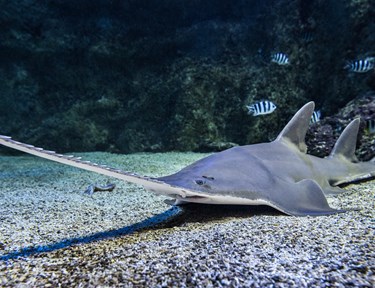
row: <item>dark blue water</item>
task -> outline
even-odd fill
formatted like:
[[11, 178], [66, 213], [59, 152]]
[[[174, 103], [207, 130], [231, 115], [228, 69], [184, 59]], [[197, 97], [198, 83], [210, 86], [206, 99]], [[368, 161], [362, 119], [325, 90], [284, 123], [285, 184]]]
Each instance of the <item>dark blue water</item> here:
[[[374, 56], [375, 32], [374, 18], [375, 4], [370, 1], [299, 1], [293, 0], [243, 1], [148, 1], [59, 1], [22, 0], [18, 1], [3, 1], [0, 13], [0, 134], [10, 135], [19, 140], [59, 151], [103, 151], [120, 152], [181, 150], [216, 151], [233, 146], [272, 140], [299, 107], [309, 101], [315, 101], [317, 110], [321, 111], [322, 118], [335, 117], [349, 102], [375, 90]], [[274, 112], [256, 117], [248, 115], [246, 106], [265, 100], [272, 101], [278, 107]], [[279, 52], [287, 57], [288, 64], [272, 62], [271, 57]], [[373, 112], [361, 107], [361, 117], [373, 118]]]

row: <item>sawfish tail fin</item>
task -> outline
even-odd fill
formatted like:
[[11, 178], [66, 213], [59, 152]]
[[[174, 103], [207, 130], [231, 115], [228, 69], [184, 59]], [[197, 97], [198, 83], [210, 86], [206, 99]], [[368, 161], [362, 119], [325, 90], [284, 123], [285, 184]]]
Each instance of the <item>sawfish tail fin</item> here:
[[305, 138], [315, 106], [314, 102], [311, 101], [303, 106], [293, 117], [279, 134], [275, 141], [287, 141], [295, 145], [301, 152], [306, 153], [307, 149], [305, 142]]
[[355, 163], [359, 162], [355, 154], [357, 138], [359, 128], [360, 120], [358, 117], [348, 124], [339, 137], [334, 146], [328, 158], [343, 158], [351, 162]]

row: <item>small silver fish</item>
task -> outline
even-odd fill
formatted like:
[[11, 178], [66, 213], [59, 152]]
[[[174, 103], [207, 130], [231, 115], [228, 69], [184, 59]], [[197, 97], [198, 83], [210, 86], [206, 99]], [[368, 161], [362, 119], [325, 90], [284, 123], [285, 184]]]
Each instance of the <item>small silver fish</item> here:
[[283, 53], [276, 53], [271, 56], [271, 62], [277, 63], [279, 65], [288, 65], [289, 63], [289, 59], [287, 55]]
[[320, 110], [316, 110], [318, 111], [314, 111], [311, 117], [310, 122], [312, 124], [319, 122], [321, 117], [321, 113]]
[[272, 113], [277, 107], [276, 106], [273, 102], [266, 100], [265, 101], [261, 101], [257, 103], [246, 106], [248, 109], [248, 114], [252, 114], [254, 116], [264, 115]]
[[368, 133], [373, 134], [375, 133], [375, 119], [370, 119], [366, 121], [366, 126]]
[[359, 73], [365, 73], [375, 68], [375, 58], [373, 57], [370, 58], [367, 58], [363, 60], [358, 60], [350, 62], [347, 62], [346, 66], [344, 66], [344, 69], [346, 69], [352, 72]]
[[91, 196], [95, 193], [93, 192], [102, 191], [112, 191], [116, 186], [116, 185], [112, 183], [108, 183], [104, 186], [102, 186], [93, 184], [88, 186], [84, 193], [89, 195]]

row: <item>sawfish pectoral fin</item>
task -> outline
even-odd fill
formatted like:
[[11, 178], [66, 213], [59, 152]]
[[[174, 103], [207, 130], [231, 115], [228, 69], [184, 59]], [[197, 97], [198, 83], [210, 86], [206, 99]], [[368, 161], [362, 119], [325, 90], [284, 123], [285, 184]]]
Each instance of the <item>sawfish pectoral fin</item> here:
[[329, 186], [324, 188], [324, 192], [325, 196], [333, 196], [341, 194], [348, 192], [348, 191], [341, 188], [337, 186]]
[[279, 193], [278, 197], [272, 201], [276, 208], [289, 215], [298, 216], [305, 216], [312, 215], [310, 216], [328, 215], [343, 212], [346, 210], [337, 210], [330, 207], [322, 189], [316, 181], [309, 179], [305, 179], [296, 183], [291, 183], [287, 185], [285, 193]]

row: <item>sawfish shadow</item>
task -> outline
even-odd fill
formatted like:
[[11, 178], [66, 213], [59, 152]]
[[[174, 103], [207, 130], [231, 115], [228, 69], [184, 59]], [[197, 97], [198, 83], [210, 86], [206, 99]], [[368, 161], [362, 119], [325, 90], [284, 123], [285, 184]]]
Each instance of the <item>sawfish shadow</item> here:
[[190, 203], [179, 206], [180, 212], [177, 216], [170, 219], [156, 226], [158, 228], [169, 228], [186, 224], [193, 223], [204, 223], [206, 222], [223, 220], [227, 218], [247, 218], [258, 215], [270, 215], [274, 216], [281, 215], [285, 215], [285, 214], [269, 206], [261, 205], [257, 205], [253, 206], [249, 205], [213, 205], [207, 204]]
[[31, 246], [20, 249], [16, 251], [7, 253], [0, 256], [0, 261], [5, 261], [15, 259], [21, 257], [28, 257], [34, 255], [58, 250], [79, 244], [85, 244], [112, 238], [129, 235], [135, 232], [169, 228], [183, 225], [189, 223], [202, 223], [210, 221], [219, 220], [229, 217], [246, 218], [259, 214], [276, 215], [285, 215], [277, 210], [267, 206], [251, 206], [217, 205], [193, 204], [189, 204], [181, 206], [173, 206], [169, 209], [163, 212], [131, 225], [117, 229], [95, 233], [90, 235], [65, 239], [55, 243], [44, 245]]

